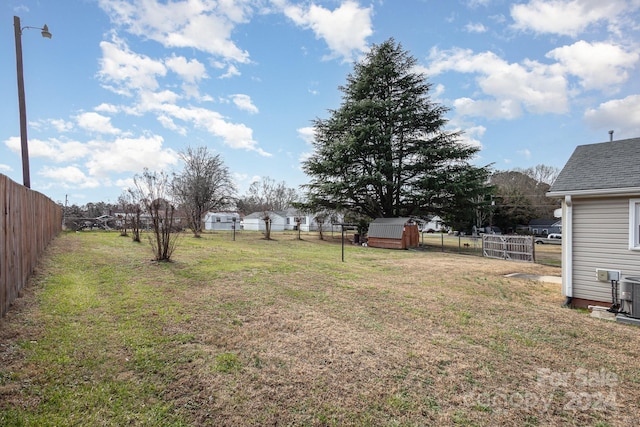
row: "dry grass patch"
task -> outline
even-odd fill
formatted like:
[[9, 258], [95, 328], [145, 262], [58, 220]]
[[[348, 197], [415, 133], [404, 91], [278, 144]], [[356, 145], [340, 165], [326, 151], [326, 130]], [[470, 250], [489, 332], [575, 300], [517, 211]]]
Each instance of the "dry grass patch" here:
[[563, 308], [559, 285], [503, 277], [515, 272], [558, 276], [557, 267], [501, 261], [437, 252], [390, 251], [348, 246], [345, 263], [340, 262], [340, 245], [285, 234], [266, 242], [259, 235], [245, 232], [236, 235], [210, 234], [200, 239], [184, 239], [171, 264], [151, 264], [147, 250], [109, 233], [65, 234], [54, 242], [38, 277], [0, 325], [0, 425], [71, 425], [90, 412], [83, 425], [544, 425], [632, 425], [640, 398], [640, 363], [635, 356], [640, 340], [637, 328], [594, 319], [583, 312]]

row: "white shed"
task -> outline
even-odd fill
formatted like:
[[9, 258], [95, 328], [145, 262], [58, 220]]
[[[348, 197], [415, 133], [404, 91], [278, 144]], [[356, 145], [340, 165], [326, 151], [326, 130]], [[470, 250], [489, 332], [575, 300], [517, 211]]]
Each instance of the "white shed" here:
[[235, 212], [207, 212], [203, 218], [204, 224], [204, 229], [208, 231], [219, 230], [233, 230], [234, 224], [239, 226], [240, 222], [240, 215]]

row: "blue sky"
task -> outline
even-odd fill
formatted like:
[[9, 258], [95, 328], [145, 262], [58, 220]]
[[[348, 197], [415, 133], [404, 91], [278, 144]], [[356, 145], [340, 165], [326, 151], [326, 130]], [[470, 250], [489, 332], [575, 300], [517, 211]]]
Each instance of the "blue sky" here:
[[24, 29], [22, 37], [31, 170], [31, 187], [62, 203], [67, 195], [70, 204], [115, 201], [145, 167], [169, 172], [182, 169], [176, 153], [189, 146], [206, 146], [223, 157], [242, 195], [253, 180], [268, 176], [293, 188], [308, 182], [300, 163], [311, 153], [311, 121], [340, 106], [342, 86], [356, 61], [373, 45], [392, 37], [418, 60], [419, 68], [432, 84], [432, 99], [450, 108], [449, 129], [465, 131], [464, 142], [481, 147], [476, 165], [492, 164], [497, 171], [541, 165], [562, 167], [577, 145], [606, 141], [614, 129], [614, 140], [640, 136], [640, 0], [533, 0], [512, 2], [500, 0], [322, 0], [308, 1], [274, 0], [5, 0], [0, 7], [0, 173], [22, 183], [13, 16], [20, 16], [22, 26], [48, 26], [54, 38], [44, 40], [37, 30]]

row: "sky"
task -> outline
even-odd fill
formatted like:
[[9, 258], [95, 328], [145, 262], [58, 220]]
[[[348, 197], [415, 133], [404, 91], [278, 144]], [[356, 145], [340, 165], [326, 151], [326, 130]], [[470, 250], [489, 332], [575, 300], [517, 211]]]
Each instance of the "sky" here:
[[449, 108], [447, 130], [464, 132], [461, 142], [480, 147], [472, 163], [502, 171], [539, 165], [562, 168], [577, 145], [608, 141], [613, 130], [613, 140], [640, 137], [640, 0], [311, 0], [3, 0], [0, 10], [0, 173], [22, 184], [22, 169], [13, 16], [20, 16], [22, 28], [48, 26], [52, 39], [42, 38], [38, 29], [23, 28], [22, 37], [29, 144], [31, 187], [57, 202], [80, 205], [98, 201], [114, 203], [144, 169], [178, 173], [183, 167], [178, 154], [188, 147], [206, 146], [212, 154], [219, 154], [229, 170], [241, 196], [253, 181], [268, 177], [293, 189], [309, 182], [300, 165], [312, 153], [313, 119], [329, 117], [329, 110], [340, 108], [343, 93], [338, 89], [372, 46], [392, 38], [417, 60], [416, 72], [423, 73], [431, 86], [431, 100]]

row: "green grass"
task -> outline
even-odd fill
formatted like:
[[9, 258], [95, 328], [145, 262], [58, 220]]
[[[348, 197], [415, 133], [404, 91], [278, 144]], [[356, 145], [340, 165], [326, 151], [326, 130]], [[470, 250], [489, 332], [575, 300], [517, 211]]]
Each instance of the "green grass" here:
[[[259, 233], [241, 232], [233, 242], [229, 233], [206, 234], [200, 239], [183, 237], [171, 263], [154, 263], [149, 248], [113, 233], [65, 233], [54, 241], [32, 282], [0, 325], [0, 426], [180, 426], [211, 425], [545, 425], [631, 425], [640, 396], [638, 387], [640, 364], [633, 349], [640, 347], [638, 328], [595, 320], [582, 311], [563, 309], [559, 286], [505, 278], [509, 272], [560, 274], [552, 267], [427, 251], [393, 251], [347, 246], [343, 263], [339, 241], [321, 242], [312, 234], [274, 234], [274, 241], [265, 241]], [[539, 371], [572, 375], [579, 366], [594, 374], [603, 370], [617, 379], [616, 387], [583, 388], [574, 378], [566, 387], [540, 383]], [[567, 411], [564, 407], [572, 393], [615, 392], [616, 409]], [[552, 410], [491, 402], [483, 396], [508, 396], [527, 392], [555, 398]]]

